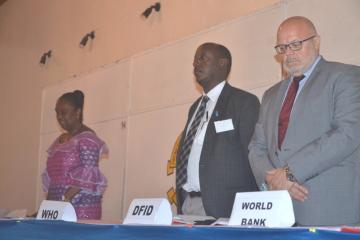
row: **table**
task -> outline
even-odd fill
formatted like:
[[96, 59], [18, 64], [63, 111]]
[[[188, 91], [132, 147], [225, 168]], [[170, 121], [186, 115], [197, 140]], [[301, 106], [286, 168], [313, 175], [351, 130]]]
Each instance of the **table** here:
[[360, 234], [356, 233], [348, 233], [330, 230], [311, 228], [243, 228], [212, 226], [161, 226], [117, 225], [73, 223], [69, 222], [59, 221], [29, 220], [0, 220], [0, 240], [30, 240], [34, 239], [39, 240], [45, 239], [56, 240], [60, 239], [69, 240], [87, 239], [91, 240], [122, 239], [164, 239], [175, 240], [179, 239], [183, 240], [192, 239], [200, 240], [217, 239], [239, 239], [246, 240], [265, 239], [270, 240], [274, 239], [289, 240], [294, 239], [299, 240], [322, 239], [330, 240], [347, 239], [360, 239]]

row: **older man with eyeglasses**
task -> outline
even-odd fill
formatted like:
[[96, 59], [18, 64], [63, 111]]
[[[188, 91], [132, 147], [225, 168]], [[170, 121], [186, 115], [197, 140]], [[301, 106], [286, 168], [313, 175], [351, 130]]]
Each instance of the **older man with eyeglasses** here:
[[360, 223], [360, 67], [341, 63], [329, 62], [319, 55], [320, 47], [320, 38], [313, 23], [305, 17], [296, 16], [289, 18], [282, 22], [278, 29], [275, 49], [281, 60], [284, 69], [289, 77], [275, 85], [265, 92], [262, 101], [259, 119], [256, 125], [255, 132], [249, 146], [249, 160], [258, 184], [262, 190], [288, 190], [293, 200], [296, 221], [298, 225], [309, 226], [356, 225]]

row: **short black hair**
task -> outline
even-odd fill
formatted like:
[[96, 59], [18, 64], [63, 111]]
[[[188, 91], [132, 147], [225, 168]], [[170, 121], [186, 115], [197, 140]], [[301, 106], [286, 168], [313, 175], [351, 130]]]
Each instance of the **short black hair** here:
[[218, 58], [223, 58], [228, 59], [228, 62], [226, 76], [227, 77], [231, 69], [232, 63], [232, 57], [230, 51], [224, 46], [223, 45], [211, 42], [208, 42], [204, 43], [200, 46], [202, 47], [213, 50], [215, 54], [216, 54]]

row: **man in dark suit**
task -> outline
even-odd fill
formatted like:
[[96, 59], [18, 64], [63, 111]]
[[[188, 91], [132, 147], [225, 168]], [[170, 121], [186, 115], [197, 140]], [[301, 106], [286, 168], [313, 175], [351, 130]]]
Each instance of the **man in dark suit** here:
[[204, 43], [197, 50], [193, 62], [195, 78], [203, 89], [204, 93], [190, 108], [188, 119], [180, 143], [177, 158], [177, 166], [176, 177], [178, 214], [195, 215], [206, 215], [218, 218], [230, 216], [236, 192], [257, 191], [257, 186], [248, 161], [248, 145], [251, 138], [258, 115], [260, 105], [257, 97], [247, 92], [230, 86], [226, 81], [231, 68], [231, 55], [228, 49], [221, 45], [213, 43]]

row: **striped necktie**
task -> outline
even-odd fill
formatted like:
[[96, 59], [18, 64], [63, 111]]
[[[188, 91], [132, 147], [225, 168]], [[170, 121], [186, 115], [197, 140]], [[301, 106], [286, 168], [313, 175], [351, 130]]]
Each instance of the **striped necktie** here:
[[195, 136], [201, 121], [205, 113], [206, 107], [206, 105], [209, 99], [207, 96], [204, 96], [201, 102], [197, 112], [185, 137], [182, 145], [180, 151], [179, 157], [176, 171], [177, 171], [176, 178], [176, 185], [177, 189], [179, 189], [186, 183], [187, 179], [187, 170], [188, 160]]

